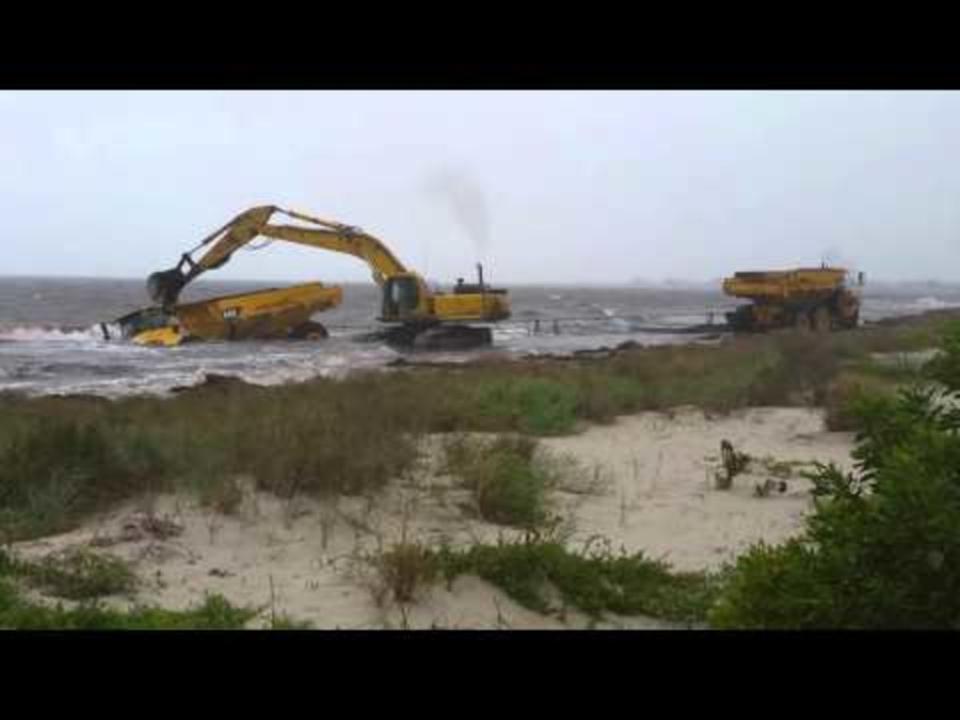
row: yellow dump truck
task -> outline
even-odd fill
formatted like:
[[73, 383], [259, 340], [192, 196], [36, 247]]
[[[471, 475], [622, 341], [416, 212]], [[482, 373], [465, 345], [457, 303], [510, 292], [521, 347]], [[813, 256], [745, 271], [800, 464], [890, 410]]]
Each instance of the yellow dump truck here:
[[727, 314], [727, 320], [734, 331], [762, 331], [788, 327], [825, 332], [856, 327], [859, 317], [860, 302], [859, 289], [863, 282], [863, 274], [859, 273], [856, 284], [849, 281], [849, 271], [841, 268], [823, 266], [818, 268], [801, 268], [779, 271], [754, 271], [738, 272], [723, 281], [723, 292], [729, 296], [752, 301]]
[[[326, 337], [326, 330], [322, 325], [311, 320], [312, 315], [338, 306], [342, 300], [342, 289], [338, 286], [329, 286], [314, 281], [289, 287], [222, 296], [194, 302], [177, 304], [168, 309], [154, 307], [132, 313], [115, 321], [120, 335], [142, 345], [173, 346], [188, 340], [228, 340]], [[109, 338], [109, 328], [102, 324], [103, 335]]]

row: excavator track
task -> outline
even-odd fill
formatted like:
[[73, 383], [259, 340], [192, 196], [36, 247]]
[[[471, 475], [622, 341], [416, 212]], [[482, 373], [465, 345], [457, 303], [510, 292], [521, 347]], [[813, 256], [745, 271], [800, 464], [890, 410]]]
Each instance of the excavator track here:
[[492, 331], [489, 327], [475, 326], [436, 324], [427, 326], [410, 324], [392, 327], [368, 336], [372, 340], [379, 340], [399, 349], [410, 350], [451, 351], [475, 349], [492, 345], [493, 339]]

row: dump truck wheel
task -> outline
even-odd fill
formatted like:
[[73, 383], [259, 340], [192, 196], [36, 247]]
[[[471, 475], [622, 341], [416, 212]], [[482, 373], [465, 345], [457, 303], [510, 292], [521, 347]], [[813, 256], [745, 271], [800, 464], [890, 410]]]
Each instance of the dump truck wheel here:
[[812, 313], [812, 325], [815, 332], [820, 333], [825, 333], [830, 332], [832, 325], [832, 314], [829, 308], [825, 305], [819, 305]]
[[726, 317], [728, 324], [734, 331], [743, 332], [755, 330], [754, 313], [751, 305], [745, 305], [739, 307], [734, 311], [726, 313]]
[[313, 340], [327, 338], [329, 334], [326, 328], [320, 323], [308, 321], [297, 326], [290, 331], [289, 337], [293, 339], [304, 339]]

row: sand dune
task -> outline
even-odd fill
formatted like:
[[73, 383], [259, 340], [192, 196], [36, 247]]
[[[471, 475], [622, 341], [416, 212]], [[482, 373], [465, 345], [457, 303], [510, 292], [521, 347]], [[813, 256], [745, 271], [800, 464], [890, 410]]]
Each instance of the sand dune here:
[[[152, 497], [122, 507], [72, 533], [16, 545], [15, 550], [31, 558], [77, 545], [91, 545], [132, 562], [142, 582], [134, 600], [179, 609], [201, 601], [205, 593], [219, 592], [233, 602], [264, 608], [259, 623], [267, 623], [271, 613], [285, 614], [320, 628], [545, 628], [589, 626], [589, 620], [575, 612], [561, 620], [525, 610], [496, 588], [475, 577], [460, 577], [451, 586], [437, 585], [405, 609], [376, 603], [375, 579], [363, 557], [404, 537], [430, 542], [458, 545], [516, 534], [463, 513], [466, 493], [437, 472], [431, 443], [423, 470], [415, 480], [399, 481], [373, 498], [342, 498], [337, 502], [300, 498], [288, 502], [248, 489], [237, 513], [227, 517], [199, 506], [192, 498], [173, 496]], [[809, 503], [809, 481], [793, 476], [786, 478], [787, 490], [757, 498], [753, 488], [769, 477], [770, 461], [832, 461], [849, 468], [852, 436], [825, 432], [819, 410], [764, 407], [712, 419], [693, 409], [625, 416], [612, 425], [590, 427], [579, 435], [543, 440], [542, 446], [580, 468], [586, 485], [599, 480], [600, 492], [556, 492], [555, 503], [570, 517], [573, 544], [599, 534], [619, 546], [666, 560], [679, 569], [715, 568], [756, 540], [778, 542], [796, 532]], [[749, 473], [737, 477], [730, 491], [715, 490], [712, 480], [723, 439], [757, 459]], [[611, 618], [600, 627], [664, 627], [663, 623], [644, 618]], [[172, 534], [166, 538], [138, 530], [146, 518], [169, 519]], [[110, 599], [121, 606], [130, 600]]]

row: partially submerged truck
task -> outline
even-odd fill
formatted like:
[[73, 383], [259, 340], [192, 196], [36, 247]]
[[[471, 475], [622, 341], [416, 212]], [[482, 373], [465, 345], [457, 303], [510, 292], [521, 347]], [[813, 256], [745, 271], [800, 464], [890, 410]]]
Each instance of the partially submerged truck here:
[[313, 282], [289, 287], [222, 296], [189, 303], [181, 303], [171, 308], [156, 306], [131, 313], [109, 324], [100, 324], [105, 339], [119, 338], [128, 339], [138, 344], [157, 346], [174, 346], [189, 340], [297, 339], [313, 339], [327, 337], [327, 332], [323, 325], [312, 320], [310, 316], [338, 306], [342, 300], [342, 287]]

